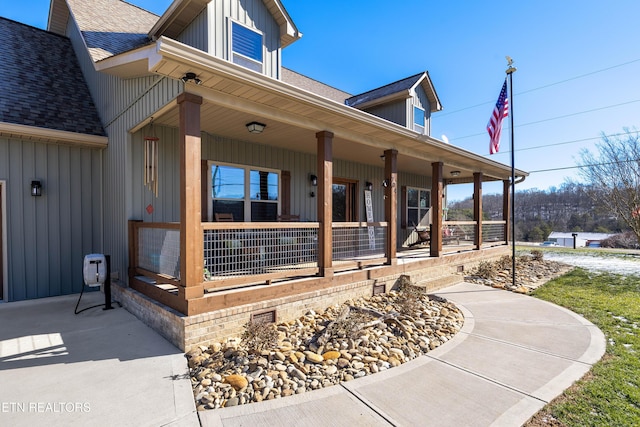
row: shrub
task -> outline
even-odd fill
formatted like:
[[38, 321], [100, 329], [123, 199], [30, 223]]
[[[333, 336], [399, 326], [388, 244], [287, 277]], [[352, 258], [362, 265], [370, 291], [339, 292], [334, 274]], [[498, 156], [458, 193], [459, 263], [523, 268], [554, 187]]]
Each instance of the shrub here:
[[247, 348], [259, 351], [266, 349], [274, 348], [277, 346], [278, 338], [278, 333], [273, 324], [262, 322], [253, 322], [249, 321], [245, 326], [245, 330], [242, 336], [242, 342]]

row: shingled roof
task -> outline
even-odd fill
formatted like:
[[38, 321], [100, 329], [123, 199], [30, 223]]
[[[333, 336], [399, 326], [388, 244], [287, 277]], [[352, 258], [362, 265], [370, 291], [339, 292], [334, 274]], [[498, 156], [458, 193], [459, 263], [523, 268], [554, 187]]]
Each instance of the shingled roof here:
[[72, 13], [83, 36], [92, 59], [98, 61], [145, 45], [151, 42], [148, 33], [158, 20], [159, 16], [133, 5], [120, 0], [67, 0]]
[[432, 111], [439, 111], [441, 108], [437, 95], [434, 90], [427, 72], [422, 72], [417, 74], [370, 91], [354, 96], [345, 100], [345, 104], [352, 107], [357, 107], [363, 104], [367, 104], [371, 102], [404, 92], [408, 92], [418, 84], [426, 84], [425, 91], [427, 95], [432, 103]]
[[84, 79], [70, 41], [64, 37], [0, 17], [0, 57], [2, 61], [0, 68], [0, 122], [100, 136], [105, 136], [104, 130]]

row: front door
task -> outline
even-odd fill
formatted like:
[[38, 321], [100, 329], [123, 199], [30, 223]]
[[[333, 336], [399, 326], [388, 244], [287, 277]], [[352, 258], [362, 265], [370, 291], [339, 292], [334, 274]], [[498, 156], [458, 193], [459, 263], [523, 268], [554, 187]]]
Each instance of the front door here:
[[333, 209], [332, 218], [333, 222], [353, 222], [357, 221], [357, 204], [356, 200], [357, 190], [357, 181], [335, 178], [333, 180], [332, 192], [333, 196]]

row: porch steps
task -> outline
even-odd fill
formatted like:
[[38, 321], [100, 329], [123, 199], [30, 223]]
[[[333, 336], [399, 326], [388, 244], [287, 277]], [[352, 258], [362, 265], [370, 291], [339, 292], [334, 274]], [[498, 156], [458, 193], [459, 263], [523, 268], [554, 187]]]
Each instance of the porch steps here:
[[417, 286], [424, 287], [428, 293], [429, 292], [435, 291], [446, 287], [455, 285], [460, 283], [464, 281], [463, 275], [452, 273], [451, 274], [443, 275], [436, 277], [421, 277], [418, 281], [414, 282]]

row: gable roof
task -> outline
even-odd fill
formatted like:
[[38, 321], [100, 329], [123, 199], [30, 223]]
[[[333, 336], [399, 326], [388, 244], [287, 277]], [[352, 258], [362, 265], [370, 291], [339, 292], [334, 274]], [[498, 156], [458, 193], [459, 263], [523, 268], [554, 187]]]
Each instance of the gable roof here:
[[[64, 36], [69, 16], [73, 16], [83, 36], [92, 59], [96, 62], [142, 47], [162, 36], [176, 39], [206, 7], [210, 0], [174, 0], [162, 17], [122, 0], [52, 0], [49, 13], [48, 29]], [[279, 0], [262, 0], [280, 27], [281, 44], [283, 48], [302, 36], [297, 29]]]
[[66, 30], [66, 23], [71, 14], [81, 32], [90, 55], [94, 62], [146, 45], [151, 42], [148, 32], [159, 19], [157, 15], [121, 0], [66, 0], [67, 7], [64, 0], [52, 0], [49, 17], [49, 29], [63, 35]]
[[0, 122], [5, 123], [99, 136], [106, 136], [69, 39], [4, 18], [0, 18], [0, 57], [3, 63], [0, 69]]
[[442, 107], [429, 76], [428, 72], [422, 72], [417, 74], [370, 91], [357, 95], [353, 96], [345, 101], [346, 105], [363, 109], [368, 107], [386, 102], [393, 99], [405, 99], [413, 96], [416, 87], [421, 85], [425, 91], [431, 105], [431, 112], [440, 111]]

